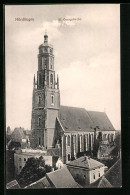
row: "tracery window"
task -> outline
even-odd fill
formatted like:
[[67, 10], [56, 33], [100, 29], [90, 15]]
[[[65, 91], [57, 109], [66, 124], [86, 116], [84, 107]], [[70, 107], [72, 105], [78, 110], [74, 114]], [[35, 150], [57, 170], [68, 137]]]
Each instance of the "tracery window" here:
[[68, 146], [70, 146], [70, 136], [68, 134]]
[[39, 104], [41, 104], [41, 96], [39, 96]]
[[53, 74], [51, 74], [50, 77], [50, 83], [53, 84]]
[[54, 95], [51, 95], [51, 105], [54, 105]]
[[41, 118], [39, 116], [38, 121], [38, 126], [41, 126]]

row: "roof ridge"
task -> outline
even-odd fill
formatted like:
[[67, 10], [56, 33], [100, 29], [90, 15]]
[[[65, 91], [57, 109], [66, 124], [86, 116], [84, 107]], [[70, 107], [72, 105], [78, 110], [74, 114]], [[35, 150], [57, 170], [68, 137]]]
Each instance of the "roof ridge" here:
[[98, 111], [94, 110], [96, 111], [90, 110], [88, 110], [86, 109], [87, 112], [95, 112], [100, 113], [104, 113], [107, 114], [103, 111]]
[[34, 182], [24, 187], [24, 188], [28, 188], [29, 186], [33, 186], [34, 184], [38, 184], [40, 182], [47, 177], [45, 176], [43, 177], [38, 180], [37, 180]]
[[119, 159], [111, 166], [113, 167], [109, 167], [111, 168], [103, 175], [106, 176], [108, 175], [106, 174], [110, 174], [109, 173], [112, 169], [121, 159]]
[[59, 107], [65, 107], [74, 108], [83, 109], [87, 110], [85, 108], [81, 107], [69, 106], [62, 105]]

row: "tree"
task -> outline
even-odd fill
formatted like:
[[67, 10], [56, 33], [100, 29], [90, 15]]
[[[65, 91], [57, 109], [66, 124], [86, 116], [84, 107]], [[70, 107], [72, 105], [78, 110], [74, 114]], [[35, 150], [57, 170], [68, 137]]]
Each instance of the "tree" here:
[[12, 141], [11, 142], [8, 147], [9, 150], [17, 150], [21, 148], [21, 146], [20, 142], [16, 142]]
[[25, 165], [20, 173], [16, 178], [18, 182], [21, 187], [22, 188], [40, 179], [45, 176], [46, 173], [51, 172], [51, 166], [45, 164], [45, 161], [43, 157], [41, 156], [38, 158], [36, 158], [32, 157], [28, 159]]

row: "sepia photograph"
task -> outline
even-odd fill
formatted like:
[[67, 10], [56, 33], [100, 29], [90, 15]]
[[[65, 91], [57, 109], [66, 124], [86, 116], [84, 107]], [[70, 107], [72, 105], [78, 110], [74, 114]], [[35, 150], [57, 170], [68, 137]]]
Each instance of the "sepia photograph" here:
[[18, 189], [73, 188], [122, 188], [122, 182], [121, 118], [121, 110], [120, 45], [120, 4], [54, 4], [42, 5], [5, 5], [5, 88], [6, 110], [6, 128], [5, 132], [6, 140], [6, 169], [6, 189]]

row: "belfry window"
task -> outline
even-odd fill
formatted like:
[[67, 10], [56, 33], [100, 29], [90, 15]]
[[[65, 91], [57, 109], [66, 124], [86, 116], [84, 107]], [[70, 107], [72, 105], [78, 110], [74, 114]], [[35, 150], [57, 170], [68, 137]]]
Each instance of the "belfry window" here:
[[41, 74], [39, 74], [39, 86], [41, 83]]
[[44, 67], [44, 58], [42, 56], [42, 70]]
[[38, 121], [38, 126], [41, 126], [41, 118], [39, 116]]
[[41, 96], [39, 96], [39, 104], [41, 104]]
[[51, 105], [54, 105], [54, 95], [51, 95]]
[[51, 74], [50, 77], [50, 83], [53, 84], [53, 74]]

